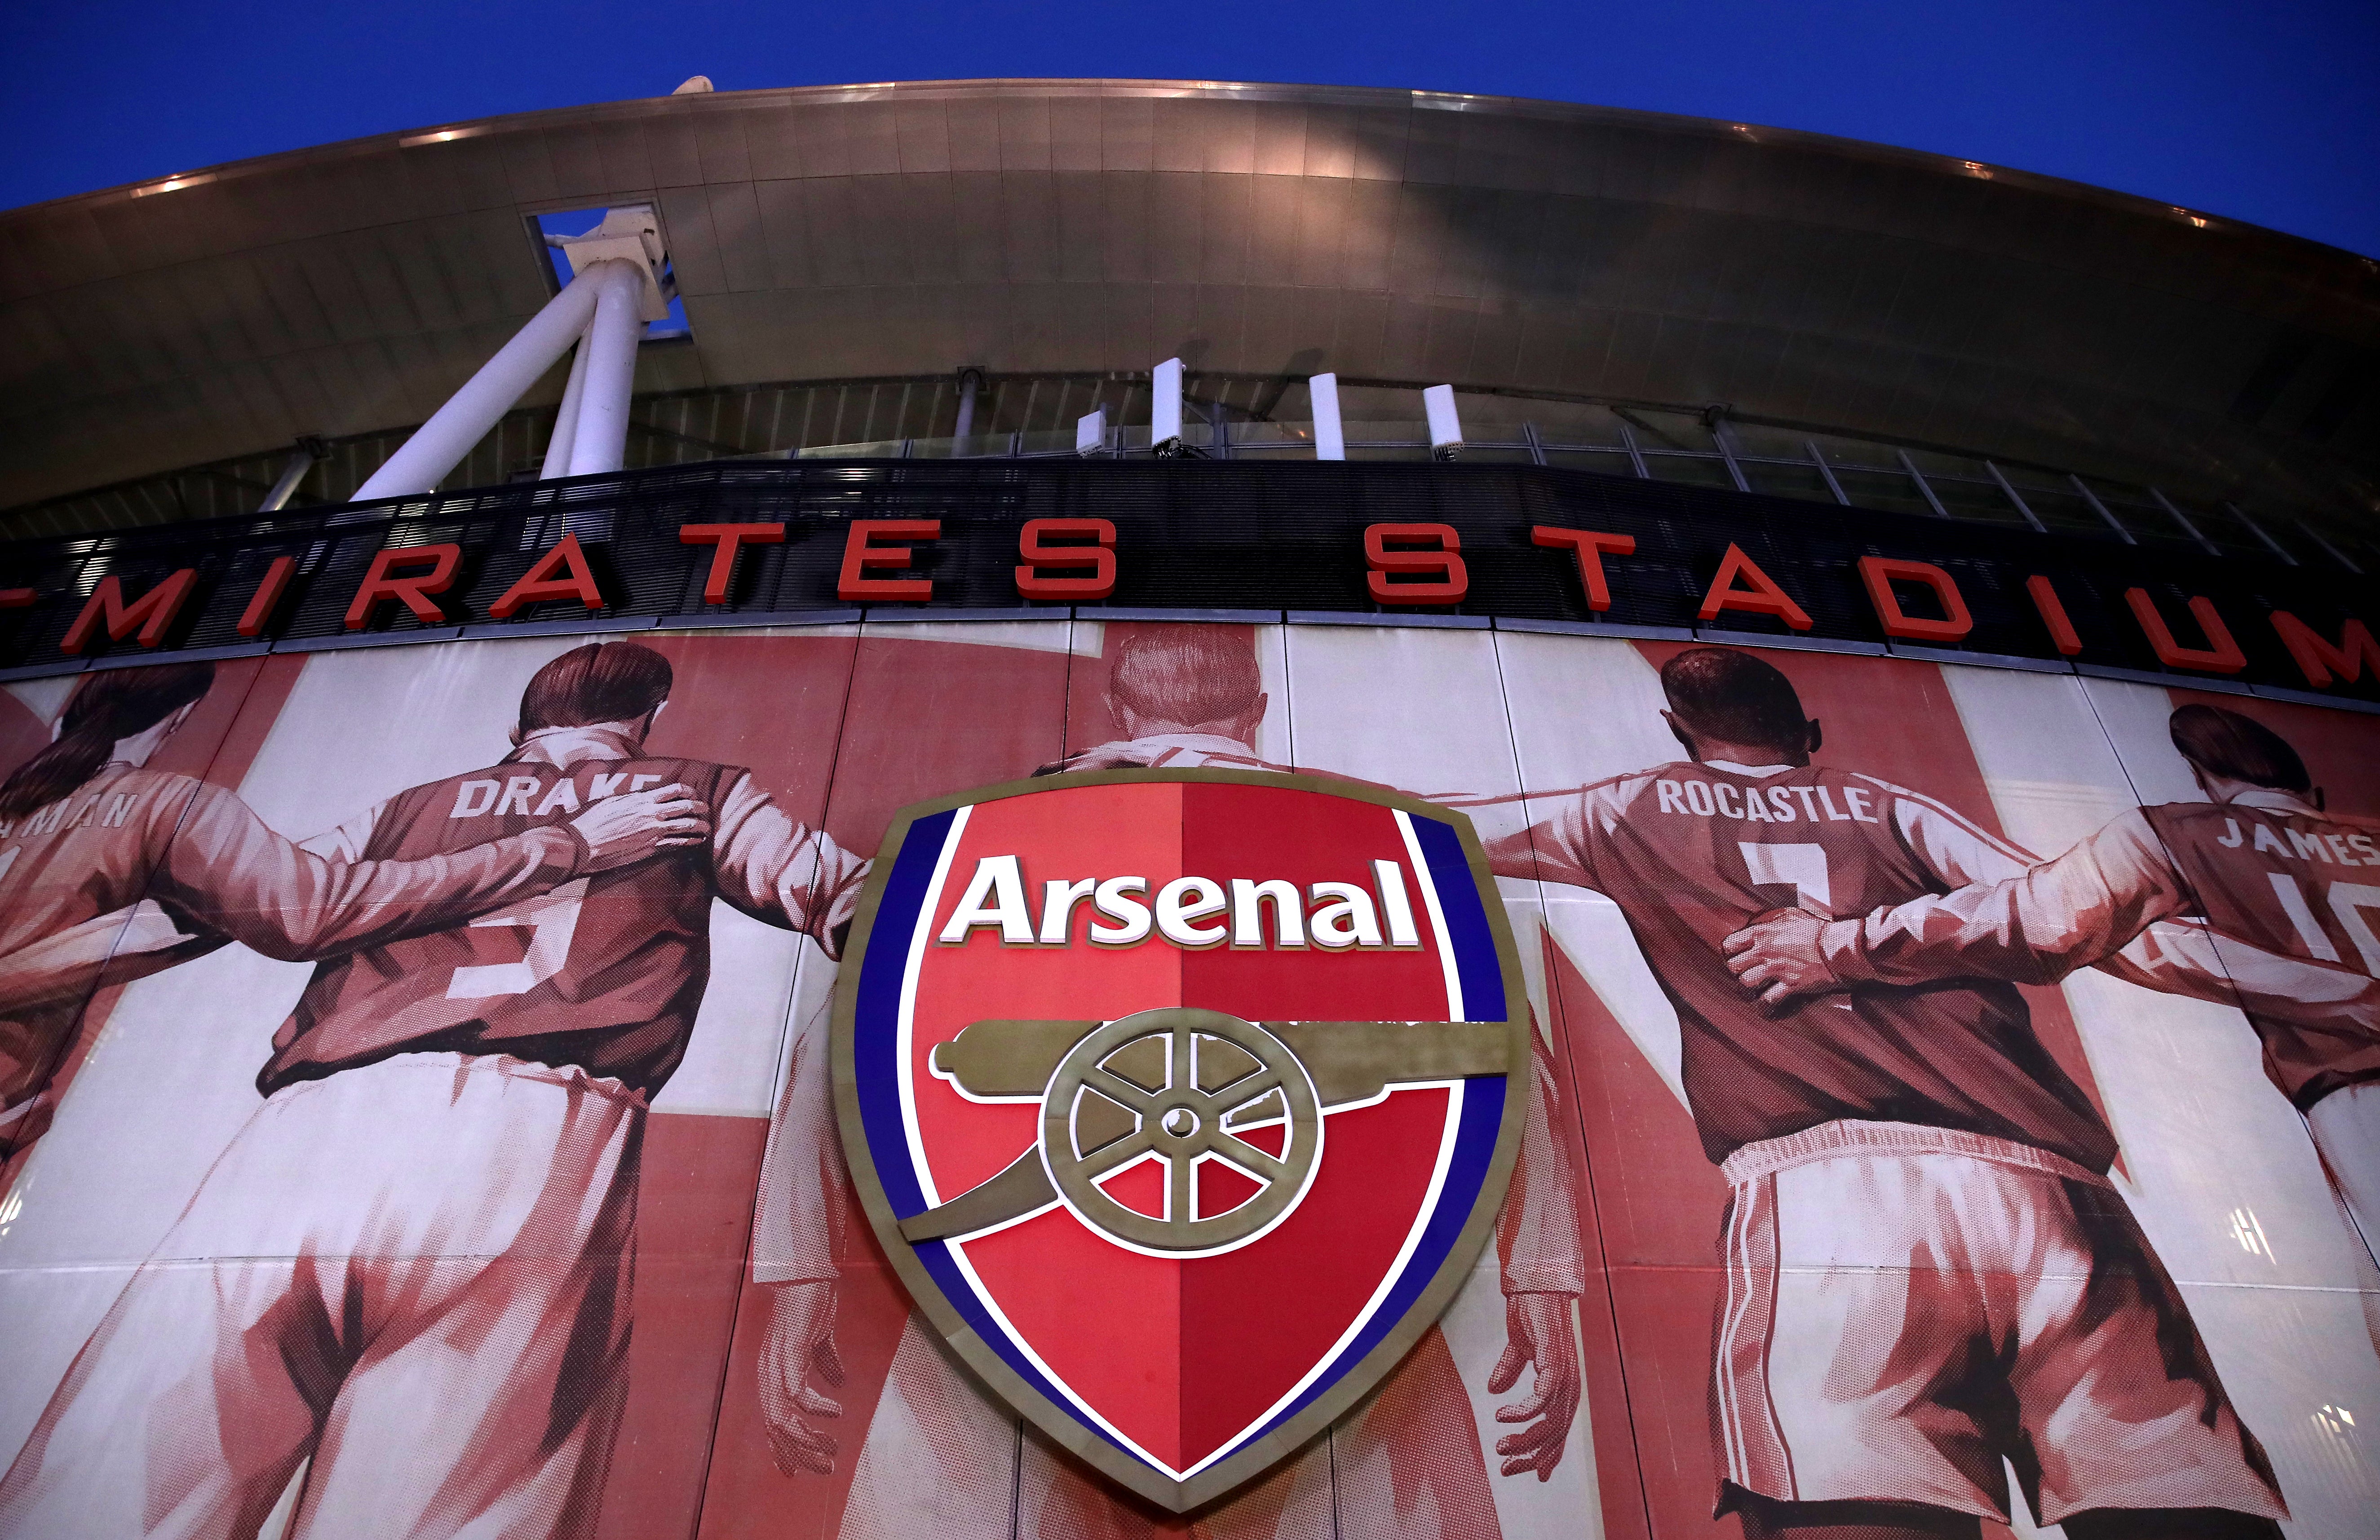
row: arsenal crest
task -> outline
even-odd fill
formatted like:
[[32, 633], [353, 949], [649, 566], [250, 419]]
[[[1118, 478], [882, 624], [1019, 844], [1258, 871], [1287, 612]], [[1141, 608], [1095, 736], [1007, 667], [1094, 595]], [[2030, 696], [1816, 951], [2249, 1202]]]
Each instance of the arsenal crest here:
[[896, 819], [874, 869], [840, 976], [833, 1051], [840, 1133], [868, 1217], [917, 1304], [985, 1383], [1061, 1444], [1139, 1495], [1180, 1512], [1215, 1499], [1297, 1449], [1365, 1395], [1440, 1314], [1490, 1233], [1520, 1141], [1528, 1060], [1527, 1010], [1511, 933], [1475, 837], [1463, 815], [1387, 791], [1301, 775], [1194, 770], [1075, 773], [1003, 785], [914, 807]]

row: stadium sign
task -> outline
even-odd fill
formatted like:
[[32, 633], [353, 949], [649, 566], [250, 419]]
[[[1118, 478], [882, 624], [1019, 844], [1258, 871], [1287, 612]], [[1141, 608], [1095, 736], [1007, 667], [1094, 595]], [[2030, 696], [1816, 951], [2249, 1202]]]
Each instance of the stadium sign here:
[[845, 1154], [876, 1235], [924, 1313], [986, 1384], [1060, 1444], [1143, 1497], [1179, 1512], [1215, 1499], [1293, 1453], [1372, 1389], [1446, 1307], [1491, 1231], [1521, 1140], [1531, 1038], [1516, 951], [1485, 858], [1463, 814], [1362, 784], [1268, 771], [1127, 770], [1060, 774], [941, 799], [898, 816], [877, 859], [838, 984], [832, 1079]]
[[2119, 670], [2365, 700], [2380, 699], [2380, 659], [2363, 577], [2340, 556], [2304, 564], [2183, 544], [1848, 508], [1551, 467], [1475, 465], [990, 460], [700, 465], [0, 548], [0, 671], [69, 672], [169, 651], [220, 656], [512, 634], [528, 625], [613, 630], [978, 616], [1118, 619], [1196, 611], [1243, 622], [1366, 615], [1411, 625], [1500, 625], [1806, 646], [2089, 673]]

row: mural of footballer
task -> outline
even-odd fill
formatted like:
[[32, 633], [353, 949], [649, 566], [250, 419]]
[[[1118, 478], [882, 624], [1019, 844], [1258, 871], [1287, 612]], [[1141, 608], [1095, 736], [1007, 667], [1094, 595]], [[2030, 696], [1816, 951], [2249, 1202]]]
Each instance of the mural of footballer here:
[[74, 1363], [0, 1487], [0, 1535], [44, 1540], [68, 1534], [251, 1537], [310, 1457], [289, 1536], [591, 1535], [625, 1391], [642, 1128], [648, 1101], [680, 1062], [707, 981], [712, 899], [834, 949], [856, 904], [865, 864], [789, 818], [740, 768], [649, 755], [645, 743], [673, 685], [666, 658], [626, 642], [574, 649], [539, 669], [523, 693], [514, 751], [493, 766], [411, 788], [310, 844], [351, 860], [429, 862], [498, 837], [573, 849], [553, 831], [650, 786], [674, 787], [684, 841], [710, 816], [712, 838], [580, 877], [465, 925], [362, 946], [319, 965], [257, 1079], [265, 1102], [226, 1148], [152, 1262], [138, 1271]]
[[[1194, 1522], [1194, 1534], [1280, 1539], [1348, 1532], [1488, 1540], [1501, 1533], [1467, 1396], [1442, 1333], [1434, 1326], [1336, 1439], [1333, 1484], [1301, 1481], [1296, 1461]], [[759, 1366], [760, 1394], [777, 1461], [784, 1472], [831, 1472], [838, 1443], [819, 1423], [840, 1410], [819, 1388], [842, 1382], [831, 1329], [842, 1165], [826, 1103], [822, 1048], [796, 1063], [787, 1097], [766, 1170], [754, 1271], [771, 1289], [771, 1319]], [[1534, 1089], [1521, 1157], [1499, 1232], [1509, 1340], [1488, 1383], [1501, 1395], [1534, 1365], [1531, 1392], [1496, 1415], [1514, 1430], [1497, 1442], [1502, 1473], [1548, 1479], [1560, 1461], [1582, 1396], [1571, 1308], [1584, 1287], [1573, 1171], [1566, 1144], [1553, 1135], [1554, 1077], [1541, 1039], [1535, 1036]], [[994, 1410], [914, 1314], [906, 1325], [856, 1467], [841, 1532], [845, 1540], [890, 1540], [916, 1521], [904, 1498], [921, 1489], [947, 1495], [951, 1535], [1008, 1531], [1009, 1487], [980, 1490], [1013, 1444], [1013, 1419]], [[1239, 627], [1186, 624], [1141, 626], [1119, 638], [1111, 654], [1106, 707], [1124, 735], [1043, 768], [1039, 773], [1147, 767], [1286, 770], [1251, 747], [1269, 706], [1250, 636]], [[1064, 1461], [1040, 1454], [1029, 1444], [1017, 1512], [1019, 1531], [1050, 1537], [1155, 1535], [1168, 1527]]]
[[660, 843], [699, 841], [705, 829], [681, 786], [607, 801], [567, 822], [409, 861], [341, 859], [293, 845], [265, 826], [234, 793], [186, 775], [148, 769], [148, 761], [186, 722], [214, 684], [214, 664], [196, 662], [109, 671], [85, 677], [61, 713], [54, 741], [0, 782], [0, 1155], [20, 1154], [48, 1122], [48, 1082], [93, 989], [149, 975], [236, 940], [276, 960], [310, 961], [460, 921], [646, 856]]
[[1748, 928], [1727, 941], [1737, 975], [1772, 1001], [1863, 988], [1875, 981], [1907, 985], [1959, 976], [2048, 983], [2108, 956], [2158, 922], [2186, 918], [2206, 927], [2205, 943], [2237, 988], [2206, 992], [2208, 998], [2240, 1005], [2261, 1040], [2266, 1074], [2303, 1117], [2344, 1210], [2367, 1249], [2380, 1247], [2380, 1031], [2369, 1004], [2380, 969], [2380, 944], [2367, 914], [2380, 910], [2380, 872], [2365, 880], [2355, 867], [2380, 867], [2380, 824], [2325, 812], [2325, 799], [2294, 747], [2269, 727], [2235, 710], [2188, 703], [2170, 713], [2168, 734], [2207, 800], [2131, 810], [2063, 855], [2001, 879], [1835, 920], [1795, 912]]
[[[1977, 1534], [1980, 1519], [2006, 1522], [2003, 1458], [2014, 1466], [2035, 1517], [2076, 1540], [2273, 1537], [2287, 1511], [2263, 1448], [2237, 1418], [2177, 1290], [2107, 1177], [2117, 1142], [2088, 1097], [2043, 1047], [2015, 986], [1995, 979], [1878, 985], [1766, 1008], [1738, 980], [1722, 944], [1757, 916], [1794, 905], [1831, 917], [1908, 904], [1964, 918], [1977, 907], [1940, 896], [2023, 874], [2030, 858], [1938, 802], [1873, 777], [1813, 764], [1822, 736], [1786, 675], [1751, 653], [1696, 647], [1660, 669], [1669, 724], [1688, 758], [1567, 792], [1469, 803], [1495, 871], [1589, 888], [1616, 902], [1680, 1020], [1684, 1090], [1706, 1151], [1733, 1189], [1720, 1238], [1728, 1287], [1715, 1334], [1712, 1392], [1720, 1511], [1736, 1510], [1750, 1540], [1902, 1540]], [[2203, 951], [2179, 945], [2124, 958], [2119, 976], [2189, 972], [2192, 993], [2226, 987]], [[2293, 1011], [2285, 976], [2264, 1008]], [[1929, 933], [1907, 921], [1874, 932], [1913, 939]]]

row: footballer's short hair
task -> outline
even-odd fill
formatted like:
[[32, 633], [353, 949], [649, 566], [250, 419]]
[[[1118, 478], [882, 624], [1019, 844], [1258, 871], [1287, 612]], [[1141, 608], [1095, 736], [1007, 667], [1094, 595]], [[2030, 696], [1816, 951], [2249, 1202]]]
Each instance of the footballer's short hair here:
[[2169, 720], [2169, 734], [2174, 746], [2191, 764], [2208, 773], [2265, 788], [2303, 794], [2312, 789], [2311, 777], [2299, 753], [2274, 730], [2241, 713], [2193, 702], [2174, 709]]
[[533, 675], [521, 697], [519, 732], [628, 721], [640, 717], [667, 699], [674, 678], [670, 662], [659, 652], [633, 642], [583, 645], [552, 660]]
[[1262, 689], [1252, 631], [1215, 624], [1148, 624], [1132, 631], [1118, 643], [1111, 661], [1109, 688], [1116, 703], [1146, 719], [1194, 726], [1238, 718], [1255, 708]]
[[1794, 686], [1781, 671], [1755, 656], [1730, 649], [1707, 647], [1686, 649], [1671, 658], [1660, 670], [1661, 684], [1673, 713], [1691, 731], [1730, 742], [1798, 750], [1805, 745], [1808, 721]]

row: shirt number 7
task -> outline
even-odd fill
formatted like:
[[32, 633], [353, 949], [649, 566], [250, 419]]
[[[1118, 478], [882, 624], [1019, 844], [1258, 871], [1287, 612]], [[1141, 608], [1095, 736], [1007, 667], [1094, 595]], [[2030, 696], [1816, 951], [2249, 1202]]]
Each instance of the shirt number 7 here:
[[1797, 905], [1825, 917], [1832, 918], [1831, 893], [1826, 850], [1815, 843], [1769, 843], [1739, 841], [1750, 882], [1754, 887], [1788, 886], [1795, 890]]

